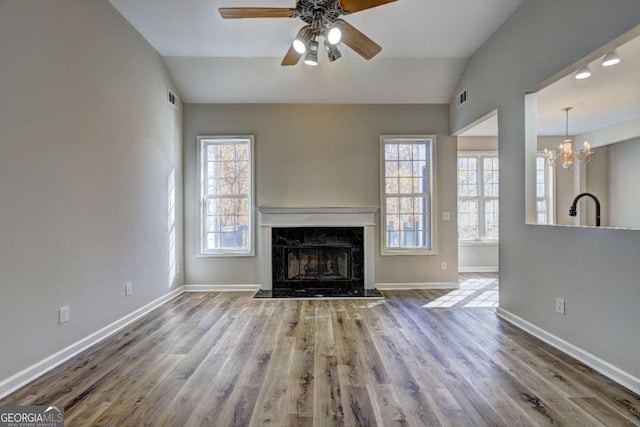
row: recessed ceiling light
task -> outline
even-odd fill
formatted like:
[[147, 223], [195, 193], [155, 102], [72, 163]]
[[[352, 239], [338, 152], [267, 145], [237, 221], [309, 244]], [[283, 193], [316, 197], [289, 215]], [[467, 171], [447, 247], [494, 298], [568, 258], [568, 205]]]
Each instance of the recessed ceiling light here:
[[606, 67], [610, 66], [615, 65], [621, 62], [621, 59], [618, 53], [614, 50], [606, 54], [603, 60], [602, 65]]
[[584, 66], [580, 67], [576, 72], [574, 77], [577, 79], [582, 80], [580, 79], [585, 79], [591, 76], [591, 71], [587, 64]]

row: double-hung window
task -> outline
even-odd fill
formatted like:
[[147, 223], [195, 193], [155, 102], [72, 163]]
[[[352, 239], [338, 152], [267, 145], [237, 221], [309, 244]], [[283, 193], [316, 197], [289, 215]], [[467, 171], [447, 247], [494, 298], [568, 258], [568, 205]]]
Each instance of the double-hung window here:
[[554, 224], [555, 220], [553, 200], [553, 189], [554, 185], [553, 181], [554, 177], [554, 168], [546, 164], [545, 156], [544, 153], [538, 153], [536, 157], [536, 216], [537, 224]]
[[253, 210], [253, 136], [198, 136], [199, 154], [199, 256], [216, 256], [253, 255], [253, 225], [254, 221]]
[[458, 237], [460, 241], [471, 242], [490, 242], [498, 240], [499, 230], [498, 226], [499, 212], [499, 173], [498, 156], [495, 152], [487, 153], [459, 152], [458, 157]]
[[382, 215], [381, 238], [383, 255], [416, 254], [436, 254], [436, 244], [433, 213], [435, 203], [435, 136], [381, 136], [381, 197]]

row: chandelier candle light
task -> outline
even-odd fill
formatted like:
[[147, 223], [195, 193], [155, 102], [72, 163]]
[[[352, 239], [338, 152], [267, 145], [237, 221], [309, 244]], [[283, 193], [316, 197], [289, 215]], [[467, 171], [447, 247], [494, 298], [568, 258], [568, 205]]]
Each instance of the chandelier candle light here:
[[591, 161], [591, 158], [594, 152], [589, 142], [585, 141], [582, 148], [576, 152], [573, 151], [573, 142], [568, 133], [568, 115], [572, 107], [566, 107], [564, 110], [566, 114], [566, 128], [565, 139], [559, 146], [559, 151], [545, 148], [545, 155], [546, 163], [550, 166], [554, 166], [561, 162], [562, 166], [565, 170], [569, 170], [576, 160], [580, 163], [587, 163]]

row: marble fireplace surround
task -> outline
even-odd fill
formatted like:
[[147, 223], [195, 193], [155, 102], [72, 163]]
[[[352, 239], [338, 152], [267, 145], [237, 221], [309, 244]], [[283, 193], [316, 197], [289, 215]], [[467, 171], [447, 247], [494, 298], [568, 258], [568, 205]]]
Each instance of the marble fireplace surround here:
[[284, 207], [280, 208], [262, 207], [258, 209], [259, 219], [262, 235], [262, 278], [261, 291], [272, 290], [272, 228], [277, 227], [362, 227], [364, 231], [364, 289], [375, 289], [375, 217], [378, 207]]

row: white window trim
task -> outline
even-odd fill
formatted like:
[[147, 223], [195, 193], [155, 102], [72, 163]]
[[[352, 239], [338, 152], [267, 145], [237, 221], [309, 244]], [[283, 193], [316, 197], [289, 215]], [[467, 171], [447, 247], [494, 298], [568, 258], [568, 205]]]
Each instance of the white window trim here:
[[[250, 257], [255, 256], [255, 196], [254, 149], [254, 135], [199, 135], [197, 138], [197, 164], [198, 176], [197, 183], [198, 225], [197, 256], [201, 258], [218, 257]], [[217, 140], [231, 141], [235, 139], [239, 142], [249, 141], [249, 166], [250, 176], [249, 213], [249, 232], [248, 234], [249, 246], [248, 250], [231, 250], [227, 249], [215, 251], [204, 251], [204, 209], [203, 182], [206, 171], [202, 154], [202, 148], [206, 141]]]
[[[380, 233], [381, 255], [386, 256], [409, 255], [437, 255], [437, 222], [435, 218], [437, 210], [437, 142], [436, 135], [381, 135], [379, 152], [380, 154], [380, 202], [381, 208], [380, 213]], [[429, 223], [430, 229], [429, 238], [430, 236], [431, 249], [407, 248], [387, 248], [386, 217], [386, 195], [385, 190], [386, 186], [385, 177], [385, 153], [384, 149], [385, 143], [391, 140], [404, 140], [411, 142], [429, 141], [431, 164], [430, 195]]]
[[[500, 197], [484, 197], [484, 190], [480, 185], [480, 180], [482, 180], [482, 184], [484, 184], [484, 166], [483, 162], [478, 162], [478, 172], [479, 180], [477, 181], [478, 189], [478, 194], [482, 193], [482, 196], [473, 197], [465, 196], [462, 198], [469, 199], [476, 199], [479, 201], [478, 206], [478, 235], [484, 234], [486, 236], [486, 230], [485, 213], [484, 208], [480, 209], [481, 202], [490, 199], [490, 200], [497, 199], [499, 204]], [[457, 159], [461, 157], [495, 157], [499, 158], [499, 152], [490, 150], [488, 151], [458, 151], [457, 155]], [[490, 239], [479, 237], [478, 239], [470, 240], [465, 240], [459, 239], [458, 242], [461, 245], [465, 245], [469, 246], [476, 245], [495, 245], [499, 244], [499, 239]], [[461, 198], [458, 193], [457, 198], [458, 203]], [[456, 190], [458, 185], [456, 180]], [[457, 174], [457, 167], [456, 169], [456, 176]]]

